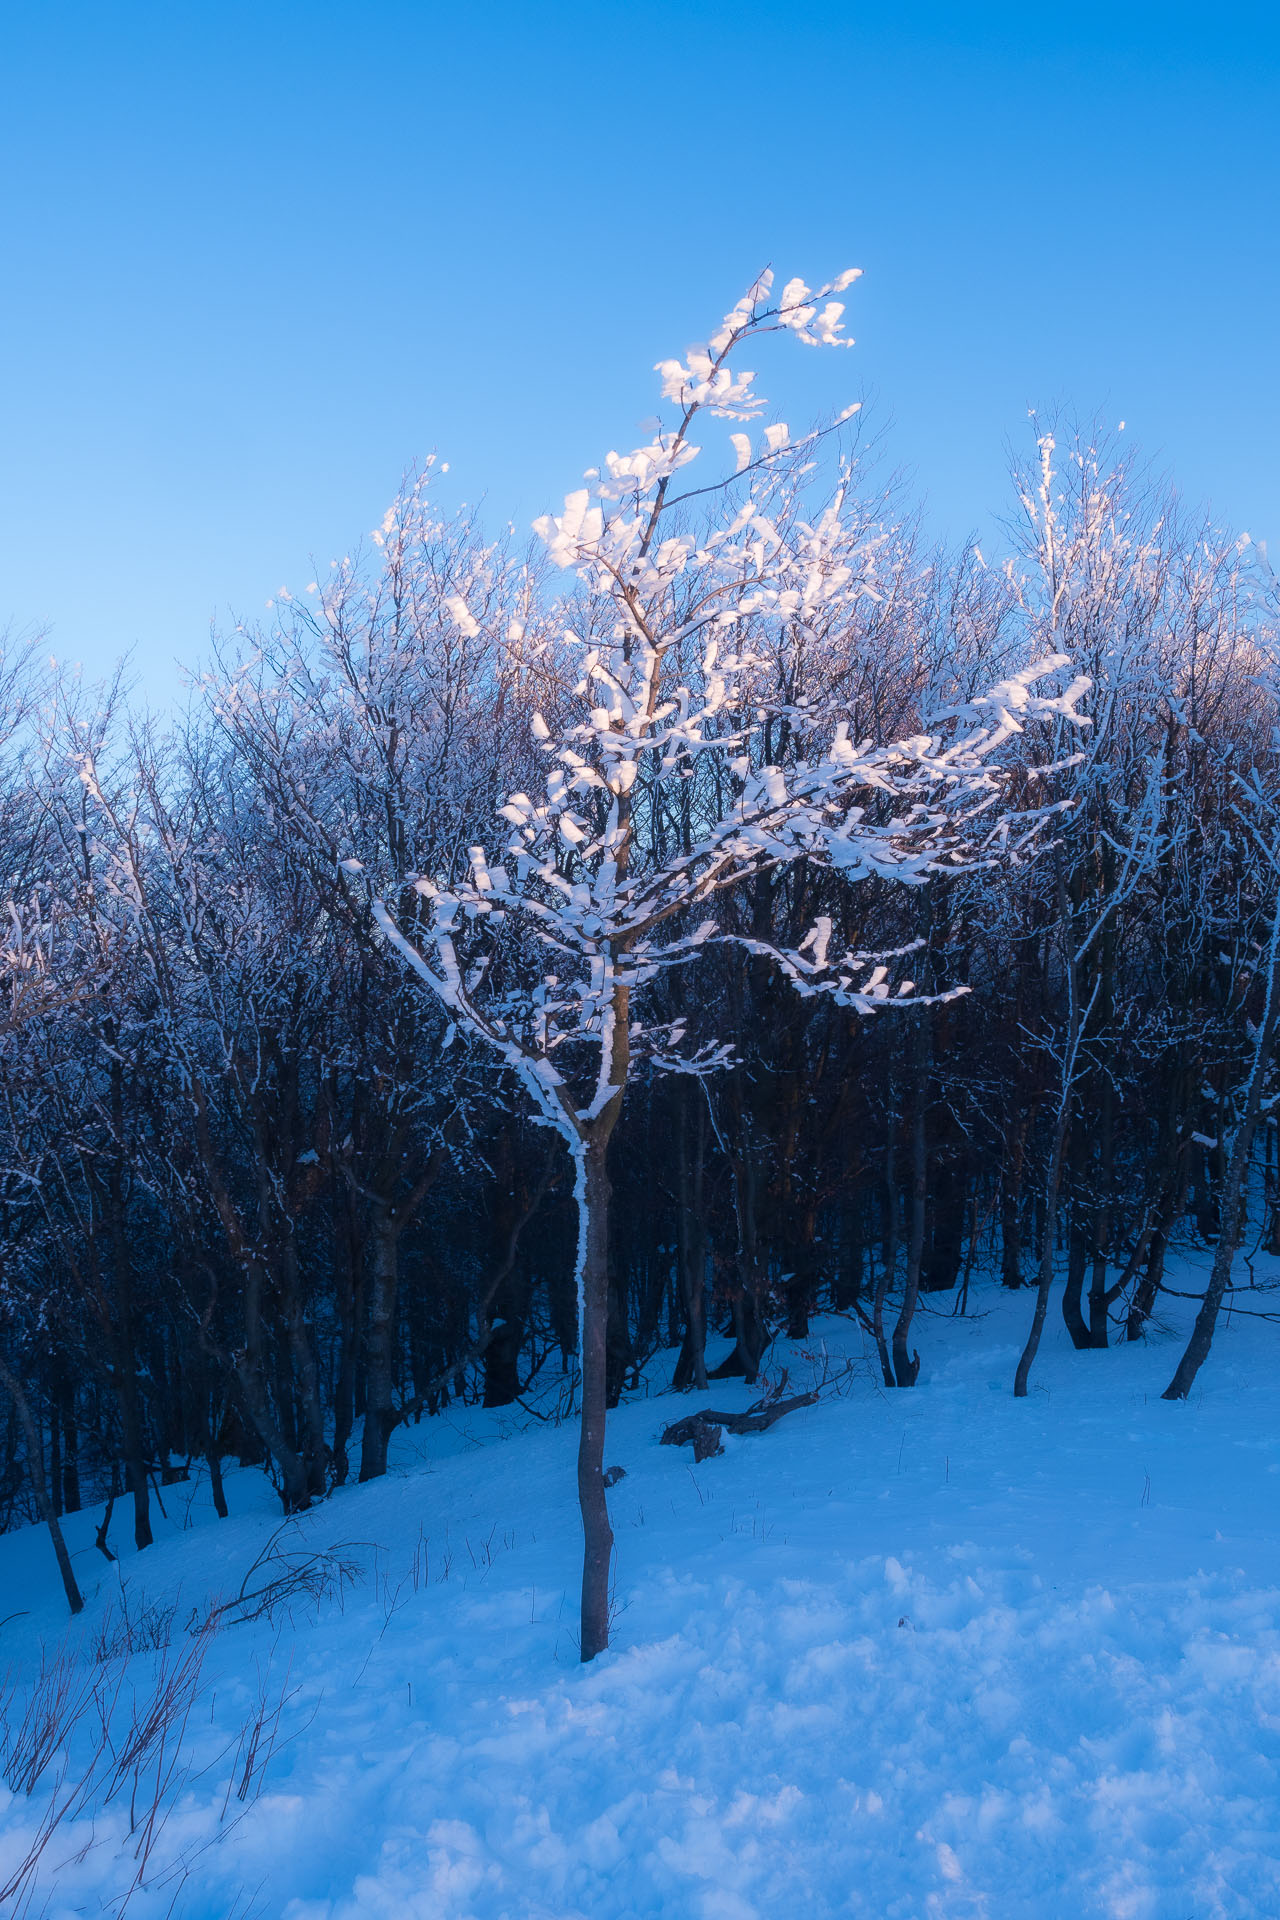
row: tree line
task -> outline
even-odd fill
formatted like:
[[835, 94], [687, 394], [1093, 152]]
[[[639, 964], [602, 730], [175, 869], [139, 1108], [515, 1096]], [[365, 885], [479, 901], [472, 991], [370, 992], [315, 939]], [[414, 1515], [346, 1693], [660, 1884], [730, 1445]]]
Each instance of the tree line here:
[[[886, 1389], [917, 1383], [922, 1296], [964, 1312], [976, 1274], [1026, 1292], [1028, 1338], [1011, 1388], [1025, 1394], [1047, 1312], [1059, 1309], [1077, 1348], [1141, 1338], [1161, 1310], [1171, 1246], [1213, 1246], [1212, 1277], [1169, 1392], [1185, 1396], [1253, 1242], [1280, 1251], [1280, 1173], [1271, 1095], [1280, 962], [1274, 582], [1260, 550], [1198, 518], [1107, 436], [1038, 425], [999, 561], [931, 546], [897, 486], [884, 486], [848, 412], [798, 439], [771, 422], [735, 356], [770, 332], [839, 345], [841, 303], [764, 277], [703, 347], [659, 367], [671, 419], [648, 446], [608, 458], [527, 551], [435, 506], [430, 465], [412, 479], [367, 545], [220, 645], [180, 716], [163, 722], [9, 648], [0, 808], [8, 892], [0, 1061], [0, 1526], [110, 1500], [101, 1549], [120, 1501], [143, 1548], [166, 1483], [202, 1470], [224, 1515], [223, 1461], [262, 1467], [292, 1513], [348, 1479], [383, 1475], [394, 1430], [464, 1398], [500, 1408], [552, 1384], [581, 1417], [584, 1658], [608, 1642], [604, 1416], [664, 1348], [678, 1389], [760, 1372], [778, 1331], [800, 1339], [817, 1309], [861, 1323]], [[723, 417], [733, 457], [705, 484], [687, 472]]]

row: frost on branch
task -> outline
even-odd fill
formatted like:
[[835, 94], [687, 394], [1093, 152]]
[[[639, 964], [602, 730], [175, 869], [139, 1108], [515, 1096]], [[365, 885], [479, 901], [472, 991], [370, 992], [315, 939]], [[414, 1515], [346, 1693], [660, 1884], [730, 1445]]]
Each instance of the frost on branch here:
[[[1044, 693], [1068, 662], [1058, 653], [1011, 674], [983, 695], [939, 708], [926, 730], [886, 743], [855, 739], [837, 692], [802, 693], [805, 659], [884, 592], [885, 530], [867, 525], [843, 459], [812, 508], [812, 434], [793, 446], [785, 424], [765, 427], [757, 456], [746, 433], [735, 433], [736, 471], [679, 496], [671, 484], [701, 457], [689, 434], [698, 412], [745, 417], [763, 404], [734, 355], [754, 335], [785, 330], [808, 345], [841, 344], [841, 293], [856, 276], [850, 272], [815, 290], [793, 278], [775, 299], [771, 273], [760, 278], [701, 349], [659, 366], [664, 396], [679, 406], [679, 418], [631, 454], [612, 452], [557, 514], [536, 522], [551, 561], [579, 578], [560, 646], [575, 692], [554, 725], [535, 711], [531, 742], [548, 762], [540, 793], [513, 787], [496, 809], [508, 833], [489, 854], [473, 846], [469, 872], [419, 883], [431, 920], [413, 961], [448, 1007], [521, 1076], [538, 1110], [574, 1143], [620, 1100], [632, 1051], [641, 1043], [633, 997], [661, 974], [688, 963], [724, 930], [695, 911], [760, 872], [814, 862], [846, 884], [870, 877], [908, 883], [1016, 851], [1002, 808], [1002, 752], [1031, 722], [1076, 724], [1084, 680]], [[828, 993], [864, 1013], [895, 1003], [904, 992], [874, 955], [830, 957], [830, 924], [794, 951], [767, 949], [799, 991]], [[698, 796], [679, 846], [660, 846], [653, 829], [682, 793]], [[1014, 839], [1026, 846], [1049, 814], [1022, 810]], [[647, 1049], [655, 1065], [678, 1066], [671, 1042]], [[689, 498], [700, 502], [697, 521], [671, 516]], [[714, 1045], [695, 1061], [704, 1072], [721, 1059]], [[793, 691], [778, 701], [778, 674]]]

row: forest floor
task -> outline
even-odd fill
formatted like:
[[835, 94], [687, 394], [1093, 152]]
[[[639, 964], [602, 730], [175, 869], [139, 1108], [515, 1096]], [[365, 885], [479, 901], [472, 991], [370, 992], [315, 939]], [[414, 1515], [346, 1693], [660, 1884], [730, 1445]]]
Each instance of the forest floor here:
[[[825, 1376], [825, 1398], [695, 1467], [690, 1449], [658, 1446], [661, 1427], [698, 1402], [661, 1393], [672, 1354], [611, 1418], [607, 1458], [627, 1473], [610, 1497], [618, 1543], [613, 1650], [584, 1670], [574, 1643], [579, 1548], [572, 1425], [459, 1408], [397, 1436], [387, 1480], [344, 1490], [286, 1530], [252, 1587], [294, 1565], [320, 1590], [192, 1638], [186, 1625], [235, 1592], [279, 1525], [278, 1506], [261, 1474], [229, 1475], [230, 1520], [214, 1520], [205, 1485], [170, 1487], [156, 1546], [109, 1567], [92, 1546], [97, 1510], [66, 1523], [89, 1605], [68, 1631], [47, 1535], [27, 1528], [0, 1541], [0, 1656], [16, 1728], [40, 1664], [106, 1699], [115, 1751], [100, 1740], [103, 1709], [89, 1710], [29, 1794], [0, 1787], [0, 1886], [34, 1848], [40, 1864], [9, 1908], [27, 1920], [127, 1914], [153, 1920], [782, 1920], [847, 1915], [873, 1920], [1203, 1920], [1280, 1914], [1280, 1325], [1233, 1313], [1188, 1404], [1162, 1403], [1190, 1306], [1134, 1346], [1073, 1354], [1054, 1309], [1029, 1399], [1015, 1402], [1010, 1383], [1032, 1301], [983, 1284], [960, 1320], [944, 1296], [917, 1323], [924, 1368], [914, 1391], [885, 1392], [855, 1322], [823, 1317], [800, 1348], [778, 1343], [767, 1364], [792, 1393]], [[166, 1688], [176, 1711], [131, 1761], [122, 1734]], [[709, 1404], [740, 1409], [757, 1396], [738, 1382], [714, 1386]], [[1194, 1260], [1170, 1272], [1173, 1286], [1204, 1284]], [[1278, 1304], [1266, 1293], [1235, 1297], [1254, 1312]], [[92, 1760], [94, 1785], [77, 1805], [73, 1788]]]

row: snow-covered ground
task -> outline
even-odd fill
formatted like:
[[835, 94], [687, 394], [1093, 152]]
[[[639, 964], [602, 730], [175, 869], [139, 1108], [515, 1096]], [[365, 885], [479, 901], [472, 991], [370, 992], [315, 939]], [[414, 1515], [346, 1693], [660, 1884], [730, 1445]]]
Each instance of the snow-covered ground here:
[[[573, 1646], [578, 1560], [572, 1430], [473, 1410], [398, 1435], [391, 1478], [340, 1492], [280, 1542], [294, 1551], [337, 1547], [362, 1576], [285, 1618], [224, 1627], [211, 1638], [143, 1878], [126, 1910], [142, 1920], [599, 1920], [777, 1920], [851, 1914], [877, 1920], [1207, 1919], [1280, 1914], [1280, 1328], [1252, 1317], [1225, 1326], [1189, 1404], [1162, 1403], [1182, 1326], [1104, 1354], [1070, 1353], [1055, 1312], [1027, 1402], [1012, 1400], [1011, 1375], [1031, 1303], [983, 1286], [966, 1321], [928, 1313], [918, 1326], [925, 1366], [915, 1391], [885, 1393], [850, 1321], [819, 1320], [803, 1352], [776, 1348], [769, 1369], [790, 1368], [789, 1392], [850, 1356], [856, 1367], [822, 1403], [694, 1468], [690, 1450], [658, 1447], [660, 1427], [697, 1402], [651, 1392], [612, 1415], [608, 1457], [627, 1472], [611, 1496], [618, 1547], [614, 1649], [584, 1670]], [[260, 1475], [230, 1475], [231, 1520], [215, 1522], [202, 1488], [173, 1487], [157, 1547], [110, 1569], [93, 1548], [91, 1514], [67, 1522], [79, 1574], [94, 1593], [70, 1640], [87, 1651], [109, 1608], [172, 1623], [172, 1646], [128, 1661], [122, 1700], [193, 1645], [184, 1622], [234, 1590], [279, 1521]], [[138, 1876], [146, 1793], [129, 1786], [56, 1826], [20, 1911], [47, 1919], [117, 1913]], [[0, 1538], [0, 1618], [0, 1656], [20, 1704], [46, 1644], [68, 1631], [46, 1535], [29, 1530]], [[29, 1797], [0, 1789], [0, 1884], [23, 1856], [52, 1802], [56, 1763]], [[243, 1730], [283, 1699], [278, 1740], [264, 1771]], [[712, 1404], [740, 1407], [755, 1396], [738, 1383], [713, 1388]]]

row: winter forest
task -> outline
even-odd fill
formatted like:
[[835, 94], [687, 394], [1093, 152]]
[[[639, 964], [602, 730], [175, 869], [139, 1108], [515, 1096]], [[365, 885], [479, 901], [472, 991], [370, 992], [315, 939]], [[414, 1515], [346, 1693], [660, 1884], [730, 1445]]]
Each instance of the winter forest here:
[[[820, 287], [764, 273], [699, 346], [656, 367], [661, 419], [648, 442], [604, 457], [529, 536], [441, 506], [434, 464], [413, 472], [376, 532], [219, 642], [177, 715], [149, 720], [120, 683], [94, 686], [15, 640], [3, 663], [4, 998], [0, 1040], [0, 1526], [58, 1568], [70, 1615], [162, 1551], [170, 1516], [207, 1501], [210, 1539], [252, 1509], [288, 1540], [392, 1471], [402, 1443], [424, 1460], [481, 1413], [560, 1450], [547, 1498], [567, 1512], [561, 1658], [584, 1664], [633, 1645], [624, 1593], [644, 1571], [646, 1532], [619, 1528], [615, 1421], [675, 1443], [665, 1474], [758, 1471], [816, 1409], [859, 1395], [891, 1458], [959, 1327], [1002, 1421], [1032, 1401], [1050, 1453], [1069, 1438], [1074, 1380], [1124, 1424], [1133, 1378], [1100, 1370], [1099, 1350], [1141, 1349], [1149, 1398], [1183, 1402], [1213, 1380], [1228, 1323], [1234, 1364], [1270, 1335], [1280, 1238], [1276, 1057], [1280, 993], [1280, 595], [1262, 545], [1191, 510], [1119, 432], [1037, 415], [1013, 457], [1002, 548], [937, 545], [845, 393], [847, 272]], [[0, 1855], [15, 1913], [50, 1912], [48, 1866], [87, 1800]], [[827, 360], [833, 410], [786, 425], [776, 404], [797, 353]], [[579, 1906], [443, 1898], [434, 1907], [368, 1903], [359, 1912], [578, 1913]], [[288, 1564], [318, 1606], [347, 1578], [338, 1550]], [[157, 1784], [146, 1848], [119, 1886], [141, 1913], [159, 1857]], [[15, 1716], [2, 1742], [40, 1780], [29, 1724]], [[116, 1746], [96, 1764], [106, 1807], [129, 1769]], [[1260, 1906], [1200, 1893], [1196, 1914], [1263, 1912]], [[1082, 1903], [1070, 1911], [1165, 1915], [1173, 1906]], [[6, 1585], [0, 1619], [29, 1604]]]

